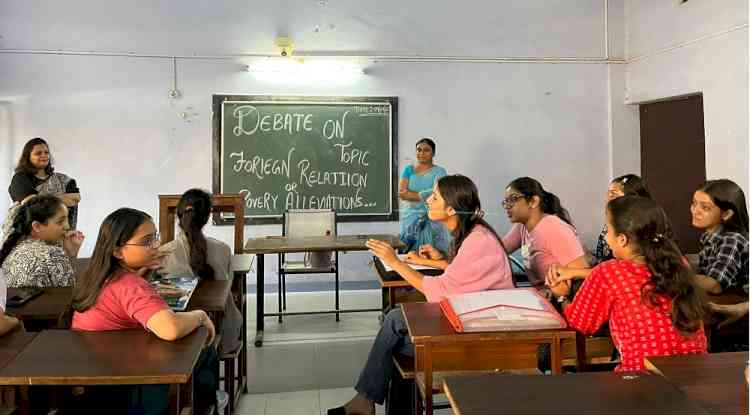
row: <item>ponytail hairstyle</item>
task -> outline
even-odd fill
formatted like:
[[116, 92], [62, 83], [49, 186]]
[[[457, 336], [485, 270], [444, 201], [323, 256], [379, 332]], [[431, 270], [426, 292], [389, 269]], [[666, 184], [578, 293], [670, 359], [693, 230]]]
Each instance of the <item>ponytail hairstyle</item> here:
[[638, 196], [625, 196], [612, 200], [607, 205], [607, 213], [614, 232], [618, 234], [625, 234], [634, 245], [637, 252], [643, 255], [652, 277], [641, 289], [642, 301], [656, 307], [661, 306], [660, 297], [665, 297], [672, 301], [670, 312], [673, 326], [682, 333], [692, 333], [700, 328], [706, 309], [692, 282], [693, 273], [684, 261], [681, 252], [674, 240], [669, 221], [664, 211], [651, 199]]
[[508, 186], [522, 194], [528, 202], [533, 196], [538, 196], [540, 200], [540, 208], [543, 213], [554, 215], [573, 227], [574, 226], [567, 210], [563, 208], [558, 197], [551, 192], [547, 192], [537, 180], [529, 177], [521, 177], [512, 181]]
[[475, 184], [466, 176], [457, 174], [445, 176], [439, 179], [437, 183], [438, 191], [444, 200], [446, 205], [452, 207], [455, 211], [458, 218], [458, 225], [452, 233], [454, 239], [450, 250], [449, 257], [452, 260], [457, 254], [462, 244], [466, 238], [476, 226], [483, 226], [492, 233], [499, 243], [505, 253], [506, 251], [501, 239], [490, 225], [484, 220], [478, 191]]
[[727, 222], [722, 222], [724, 231], [733, 231], [742, 234], [746, 239], [748, 236], [748, 213], [745, 196], [744, 192], [737, 184], [730, 180], [726, 179], [719, 179], [706, 181], [698, 190], [703, 192], [709, 195], [716, 206], [723, 212], [730, 210], [734, 213]]
[[[28, 141], [24, 146], [20, 157], [14, 172], [20, 172], [33, 175], [37, 172], [37, 168], [33, 166], [30, 160], [30, 156], [33, 150], [36, 145], [42, 145], [46, 146], [49, 152], [49, 145], [44, 139], [37, 137]], [[50, 151], [49, 162], [44, 172], [48, 175], [52, 175], [54, 171], [52, 155]]]
[[634, 174], [626, 174], [612, 179], [611, 183], [619, 184], [622, 188], [624, 196], [632, 195], [644, 197], [651, 199], [653, 198], [645, 182], [641, 177]]
[[211, 195], [200, 189], [190, 189], [184, 193], [178, 203], [176, 211], [180, 227], [186, 235], [189, 247], [189, 264], [191, 268], [200, 278], [213, 280], [215, 278], [215, 271], [207, 262], [207, 242], [205, 237], [202, 232], [203, 227], [207, 224], [212, 208], [212, 202]]
[[44, 224], [62, 209], [63, 205], [62, 200], [55, 196], [51, 195], [36, 195], [31, 198], [25, 203], [20, 205], [13, 218], [11, 229], [5, 241], [0, 249], [0, 266], [4, 262], [7, 257], [20, 241], [31, 235], [33, 222], [36, 222]]

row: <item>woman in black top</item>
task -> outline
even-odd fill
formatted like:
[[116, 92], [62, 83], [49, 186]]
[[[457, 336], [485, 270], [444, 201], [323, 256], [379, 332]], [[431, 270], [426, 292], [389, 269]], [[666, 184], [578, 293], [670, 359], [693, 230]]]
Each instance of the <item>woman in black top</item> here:
[[18, 207], [31, 196], [39, 194], [44, 195], [54, 195], [61, 199], [68, 208], [69, 216], [68, 221], [71, 229], [76, 229], [78, 205], [81, 199], [80, 192], [75, 180], [66, 175], [54, 171], [51, 156], [47, 142], [41, 138], [33, 138], [26, 143], [21, 154], [8, 190], [13, 203], [3, 227], [4, 235], [7, 235], [8, 227], [12, 222]]

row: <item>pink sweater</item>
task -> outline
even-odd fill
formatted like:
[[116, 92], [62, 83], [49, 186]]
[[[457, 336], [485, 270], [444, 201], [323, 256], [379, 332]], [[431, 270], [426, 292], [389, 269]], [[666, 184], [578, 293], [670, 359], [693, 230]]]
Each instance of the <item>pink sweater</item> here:
[[512, 276], [507, 256], [501, 245], [488, 229], [483, 226], [477, 225], [471, 232], [464, 241], [456, 255], [442, 275], [435, 277], [425, 277], [423, 281], [423, 290], [428, 302], [438, 302], [450, 295], [496, 289], [513, 288]]

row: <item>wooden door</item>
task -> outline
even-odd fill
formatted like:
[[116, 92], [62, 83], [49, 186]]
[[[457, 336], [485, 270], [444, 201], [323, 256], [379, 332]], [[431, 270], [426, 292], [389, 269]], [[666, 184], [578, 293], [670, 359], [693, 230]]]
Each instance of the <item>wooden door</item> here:
[[698, 251], [700, 232], [692, 227], [689, 208], [693, 193], [706, 179], [705, 164], [705, 148], [702, 95], [693, 95], [640, 105], [641, 157], [641, 173], [656, 200], [665, 210], [670, 219], [680, 246], [684, 253], [694, 253]]

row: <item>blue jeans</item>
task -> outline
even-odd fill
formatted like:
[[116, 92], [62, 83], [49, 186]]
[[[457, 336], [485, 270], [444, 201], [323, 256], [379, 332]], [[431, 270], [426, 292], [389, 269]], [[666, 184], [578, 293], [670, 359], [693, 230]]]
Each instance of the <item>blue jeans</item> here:
[[395, 367], [393, 361], [393, 355], [398, 353], [414, 357], [414, 347], [410, 340], [402, 311], [400, 307], [390, 311], [386, 316], [375, 340], [365, 365], [354, 389], [369, 400], [382, 405], [384, 402]]

